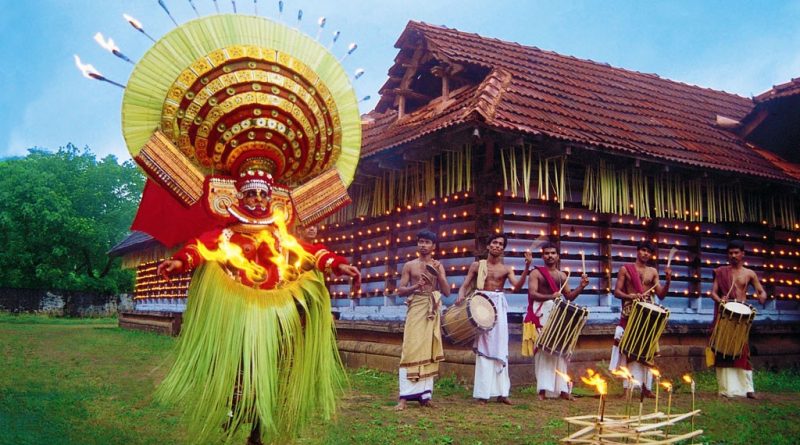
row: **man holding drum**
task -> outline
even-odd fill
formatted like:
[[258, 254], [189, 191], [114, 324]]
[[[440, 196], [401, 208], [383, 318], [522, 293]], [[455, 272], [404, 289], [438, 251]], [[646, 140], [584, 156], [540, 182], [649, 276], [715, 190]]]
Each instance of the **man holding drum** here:
[[[557, 299], [563, 295], [569, 301], [574, 300], [584, 289], [589, 283], [588, 275], [582, 274], [579, 286], [571, 291], [567, 282], [568, 276], [557, 268], [559, 255], [556, 245], [546, 241], [541, 247], [542, 256], [545, 266], [536, 268], [530, 275], [528, 287], [528, 307], [525, 322], [534, 324], [539, 331], [546, 323]], [[556, 371], [567, 374], [567, 358], [544, 350], [534, 351], [534, 362], [539, 400], [543, 400], [547, 397], [572, 400], [568, 383], [565, 379], [559, 376]]]
[[625, 264], [620, 268], [614, 290], [614, 295], [622, 301], [622, 307], [619, 324], [616, 328], [609, 369], [613, 371], [622, 366], [626, 366], [635, 380], [641, 383], [644, 396], [651, 397], [652, 380], [653, 376], [650, 370], [652, 363], [644, 363], [632, 360], [629, 362], [628, 357], [619, 349], [619, 343], [622, 338], [628, 322], [628, 318], [636, 302], [652, 303], [651, 291], [655, 291], [655, 295], [662, 300], [669, 290], [673, 271], [669, 267], [665, 268], [665, 282], [662, 287], [656, 268], [647, 266], [656, 250], [653, 244], [648, 241], [642, 241], [637, 244], [637, 252], [636, 261], [632, 264]]
[[440, 310], [442, 294], [449, 295], [450, 288], [446, 278], [444, 267], [432, 257], [436, 246], [436, 234], [428, 230], [422, 230], [417, 235], [417, 258], [404, 264], [401, 273], [401, 278], [397, 291], [400, 296], [409, 296], [406, 302], [408, 308], [406, 317], [399, 373], [399, 402], [394, 409], [405, 410], [408, 400], [417, 400], [422, 406], [431, 407], [431, 401], [434, 377], [438, 376], [439, 362], [444, 361], [440, 324]]
[[[750, 285], [755, 289], [757, 298], [761, 304], [765, 303], [767, 295], [754, 271], [744, 266], [744, 243], [739, 240], [732, 240], [727, 247], [729, 266], [722, 266], [714, 270], [714, 279], [711, 296], [715, 303], [715, 317], [714, 328], [719, 321], [720, 313], [729, 301], [733, 303], [729, 306], [743, 305], [742, 311], [752, 311], [751, 307], [744, 306], [747, 298], [747, 290]], [[717, 352], [714, 363], [718, 382], [719, 394], [727, 397], [744, 396], [755, 399], [751, 364], [749, 360], [749, 348], [747, 339], [743, 338], [740, 356], [734, 358]]]
[[468, 291], [473, 285], [495, 304], [497, 315], [497, 322], [493, 328], [487, 332], [479, 334], [474, 343], [474, 350], [476, 354], [475, 377], [473, 395], [481, 404], [485, 404], [490, 398], [497, 397], [497, 402], [512, 405], [508, 397], [510, 390], [510, 381], [508, 369], [508, 326], [507, 315], [508, 305], [503, 291], [506, 280], [511, 284], [515, 293], [521, 289], [527, 277], [532, 259], [530, 252], [525, 252], [525, 268], [521, 277], [517, 279], [513, 267], [504, 264], [503, 255], [507, 242], [507, 236], [500, 234], [489, 236], [487, 246], [488, 256], [486, 260], [476, 261], [471, 264], [459, 292], [456, 304], [462, 304], [468, 296]]

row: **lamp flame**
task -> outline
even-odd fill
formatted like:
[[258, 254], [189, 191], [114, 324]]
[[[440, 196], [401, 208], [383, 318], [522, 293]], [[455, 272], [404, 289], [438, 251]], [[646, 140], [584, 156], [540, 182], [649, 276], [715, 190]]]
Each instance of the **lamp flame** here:
[[594, 386], [599, 394], [603, 395], [607, 394], [607, 382], [597, 373], [593, 370], [589, 368], [586, 372], [587, 372], [587, 377], [581, 377], [581, 380], [586, 384], [590, 386]]
[[140, 31], [144, 30], [143, 29], [141, 22], [129, 15], [124, 13], [123, 17], [131, 26]]
[[661, 384], [665, 389], [666, 391], [671, 392], [673, 386], [671, 382], [665, 380], [665, 381], [660, 382], [660, 386]]
[[80, 59], [78, 55], [74, 55], [74, 58], [76, 66], [81, 72], [83, 76], [87, 78], [97, 79], [103, 77], [97, 69], [90, 64], [83, 64]]
[[612, 371], [612, 374], [619, 377], [629, 380], [632, 380], [632, 376], [633, 377], [628, 368], [624, 366], [620, 366], [617, 370]]
[[651, 368], [651, 372], [654, 377], [659, 378], [661, 377], [660, 371], [659, 370], [655, 368]]
[[561, 371], [555, 370], [556, 374], [562, 378], [565, 382], [570, 383], [572, 382], [572, 380], [570, 376], [568, 374], [560, 372]]
[[110, 52], [119, 51], [119, 48], [115, 44], [112, 38], [104, 39], [102, 33], [98, 32], [94, 35], [94, 40], [103, 48]]
[[682, 378], [684, 382], [690, 384], [694, 381], [693, 380], [689, 374], [684, 374]]

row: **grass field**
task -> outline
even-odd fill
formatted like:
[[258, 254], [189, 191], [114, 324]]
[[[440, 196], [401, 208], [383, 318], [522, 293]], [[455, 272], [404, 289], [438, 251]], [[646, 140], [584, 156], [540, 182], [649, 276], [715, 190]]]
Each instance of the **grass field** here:
[[[178, 444], [191, 442], [182, 426], [179, 411], [154, 404], [150, 395], [171, 364], [174, 338], [118, 329], [115, 319], [53, 319], [36, 316], [16, 316], [0, 314], [0, 444]], [[402, 414], [393, 411], [397, 387], [395, 375], [364, 369], [350, 370], [350, 387], [343, 395], [337, 420], [317, 424], [297, 440], [301, 444], [553, 444], [568, 434], [563, 416], [596, 413], [598, 400], [579, 384], [575, 393], [585, 395], [574, 402], [553, 401], [541, 402], [535, 399], [535, 390], [529, 387], [513, 387], [514, 406], [489, 405], [482, 408], [472, 403], [469, 390], [447, 377], [438, 380], [434, 393], [437, 409], [423, 409], [412, 403]], [[757, 401], [720, 399], [715, 395], [716, 383], [710, 372], [696, 374], [699, 391], [697, 405], [703, 412], [696, 425], [704, 430], [702, 441], [706, 443], [745, 444], [792, 444], [800, 442], [800, 424], [795, 419], [800, 406], [800, 376], [793, 373], [756, 373], [756, 388], [761, 398]], [[672, 410], [682, 412], [690, 409], [691, 399], [686, 387], [677, 384]], [[624, 401], [612, 395], [619, 392], [619, 385], [613, 385], [607, 413], [624, 413]]]

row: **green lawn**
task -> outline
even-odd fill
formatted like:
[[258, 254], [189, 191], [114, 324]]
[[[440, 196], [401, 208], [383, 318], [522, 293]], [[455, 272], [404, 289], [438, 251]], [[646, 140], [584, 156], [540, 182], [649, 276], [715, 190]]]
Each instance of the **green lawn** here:
[[[171, 364], [174, 339], [158, 335], [118, 329], [115, 319], [74, 320], [0, 314], [0, 444], [168, 444], [189, 442], [177, 411], [155, 405], [150, 395]], [[587, 395], [574, 402], [538, 402], [531, 387], [515, 387], [511, 395], [517, 405], [510, 407], [492, 404], [482, 408], [472, 403], [469, 391], [451, 378], [440, 379], [434, 392], [437, 409], [422, 409], [412, 403], [406, 412], [395, 413], [396, 375], [361, 369], [350, 371], [350, 387], [343, 396], [337, 420], [316, 425], [297, 441], [302, 444], [554, 444], [568, 433], [563, 416], [593, 413], [597, 408], [597, 400], [588, 396], [592, 393], [579, 386], [575, 393]], [[702, 440], [708, 443], [745, 444], [765, 443], [782, 444], [798, 443], [800, 424], [795, 419], [800, 403], [800, 376], [791, 372], [776, 373], [756, 372], [756, 387], [762, 399], [756, 401], [719, 399], [715, 394], [715, 381], [711, 373], [698, 373], [698, 406], [703, 412], [696, 425], [705, 430]], [[688, 411], [691, 401], [686, 387], [678, 385], [673, 400], [673, 411]], [[607, 413], [623, 413], [626, 405], [612, 393], [619, 393], [619, 385], [614, 383]]]

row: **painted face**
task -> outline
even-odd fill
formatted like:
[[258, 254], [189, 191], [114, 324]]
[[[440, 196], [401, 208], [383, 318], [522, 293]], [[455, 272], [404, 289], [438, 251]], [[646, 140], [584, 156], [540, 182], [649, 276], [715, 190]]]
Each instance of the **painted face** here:
[[505, 243], [503, 238], [498, 237], [491, 240], [487, 247], [488, 253], [493, 256], [497, 257], [503, 254], [505, 247]]
[[545, 248], [542, 252], [542, 258], [546, 266], [550, 266], [554, 265], [558, 262], [559, 256], [558, 252], [557, 252], [556, 248]]
[[423, 255], [427, 255], [432, 253], [434, 249], [434, 242], [428, 239], [423, 238], [419, 238], [417, 242], [417, 250], [419, 254]]
[[270, 194], [264, 190], [248, 190], [244, 195], [243, 201], [245, 209], [254, 216], [259, 217], [267, 216], [269, 213], [269, 208]]
[[643, 263], [647, 263], [648, 262], [652, 259], [653, 253], [650, 249], [646, 248], [640, 248], [637, 252], [638, 260]]
[[731, 265], [738, 265], [742, 263], [744, 255], [744, 251], [738, 248], [733, 248], [728, 250], [728, 260]]

